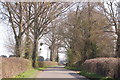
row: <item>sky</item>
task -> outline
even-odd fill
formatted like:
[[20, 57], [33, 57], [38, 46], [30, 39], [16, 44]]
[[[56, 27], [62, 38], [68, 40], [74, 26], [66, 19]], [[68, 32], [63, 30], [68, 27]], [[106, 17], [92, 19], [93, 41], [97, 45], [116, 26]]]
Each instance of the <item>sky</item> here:
[[1, 22], [0, 23], [0, 55], [7, 55], [7, 57], [9, 53], [10, 54], [5, 47], [4, 43], [5, 45], [5, 36], [7, 35], [5, 35], [7, 31], [7, 29], [6, 25]]

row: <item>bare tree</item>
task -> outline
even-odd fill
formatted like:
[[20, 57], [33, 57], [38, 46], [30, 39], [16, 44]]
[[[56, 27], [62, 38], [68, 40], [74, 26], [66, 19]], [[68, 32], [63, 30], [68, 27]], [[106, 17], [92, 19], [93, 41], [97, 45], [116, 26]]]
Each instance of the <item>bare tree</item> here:
[[41, 38], [45, 33], [46, 35], [47, 30], [48, 32], [47, 28], [48, 30], [48, 25], [50, 25], [50, 23], [58, 17], [60, 16], [58, 15], [60, 15], [67, 10], [67, 9], [69, 5], [66, 4], [68, 3], [54, 2], [41, 2], [37, 3], [34, 3], [33, 7], [34, 5], [33, 11], [34, 9], [34, 13], [38, 13], [38, 15], [34, 20], [34, 25], [31, 30], [31, 32], [33, 36], [33, 40], [34, 46], [32, 58], [33, 62], [33, 67], [36, 67], [36, 60], [38, 52], [38, 42], [40, 38], [41, 40]]
[[[61, 48], [62, 42], [62, 38], [60, 34], [61, 33], [60, 30], [61, 32], [60, 27], [61, 27], [59, 23], [61, 22], [59, 20], [61, 19], [57, 20], [53, 22], [52, 23], [50, 27], [49, 28], [49, 32], [45, 35], [44, 39], [45, 37], [45, 44], [49, 46], [50, 52], [50, 61], [57, 61], [58, 62], [59, 58], [58, 60], [59, 56], [58, 57], [59, 50], [60, 46]], [[58, 21], [59, 21], [59, 22], [58, 23]]]
[[[114, 31], [109, 31], [109, 32], [113, 32], [115, 37], [116, 47], [115, 47], [116, 49], [115, 49], [116, 50], [116, 55], [117, 57], [120, 57], [120, 54], [119, 54], [120, 53], [120, 45], [119, 44], [120, 44], [120, 26], [119, 26], [119, 12], [120, 12], [119, 9], [120, 8], [120, 4], [117, 2], [117, 0], [114, 0], [113, 2], [109, 1], [102, 4], [102, 5], [99, 6], [102, 8], [102, 10], [104, 12], [104, 14], [107, 18], [109, 20], [109, 25], [107, 27], [109, 27], [109, 26], [111, 27], [114, 28]], [[107, 5], [105, 6], [105, 5]], [[107, 6], [107, 7], [106, 7]]]
[[84, 3], [86, 4], [81, 4], [84, 6], [77, 8], [76, 7], [76, 11], [72, 11], [69, 13], [67, 19], [66, 17], [66, 22], [64, 22], [64, 31], [65, 29], [63, 37], [65, 38], [64, 41], [68, 47], [67, 51], [68, 53], [68, 60], [70, 60], [70, 63], [73, 64], [79, 64], [87, 59], [93, 58], [101, 56], [111, 56], [108, 52], [113, 54], [113, 50], [114, 50], [113, 46], [110, 45], [113, 45], [113, 41], [109, 34], [106, 34], [105, 30], [112, 30], [112, 28], [108, 28], [106, 29], [103, 27], [107, 25], [108, 24], [109, 24], [108, 20], [103, 14], [103, 13], [96, 8], [99, 6], [95, 4], [97, 3]]
[[[28, 10], [29, 10], [28, 7], [31, 6], [31, 3], [27, 3], [17, 2], [15, 3], [5, 2], [0, 3], [2, 4], [3, 8], [1, 11], [1, 14], [5, 16], [3, 17], [6, 17], [10, 25], [10, 27], [11, 27], [14, 34], [15, 42], [15, 53], [17, 57], [20, 57], [22, 55], [21, 50], [22, 52], [21, 47], [22, 49], [22, 42], [21, 44], [23, 35], [25, 32], [30, 26], [33, 22], [33, 21], [32, 17], [33, 19], [33, 14], [32, 13], [31, 10], [29, 11]], [[29, 12], [31, 12], [30, 15], [31, 13], [32, 15], [31, 15], [30, 19], [25, 18], [28, 17], [29, 14], [28, 15], [27, 10]], [[26, 10], [26, 7], [28, 9]]]

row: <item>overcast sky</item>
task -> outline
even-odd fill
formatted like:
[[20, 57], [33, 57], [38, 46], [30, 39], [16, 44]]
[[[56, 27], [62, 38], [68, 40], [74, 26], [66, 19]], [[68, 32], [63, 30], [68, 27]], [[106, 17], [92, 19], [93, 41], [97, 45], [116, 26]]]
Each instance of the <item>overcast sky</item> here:
[[7, 31], [7, 29], [6, 25], [4, 25], [1, 21], [0, 24], [0, 55], [7, 55], [8, 57], [9, 52], [8, 54], [7, 50], [4, 45], [5, 41], [5, 35]]

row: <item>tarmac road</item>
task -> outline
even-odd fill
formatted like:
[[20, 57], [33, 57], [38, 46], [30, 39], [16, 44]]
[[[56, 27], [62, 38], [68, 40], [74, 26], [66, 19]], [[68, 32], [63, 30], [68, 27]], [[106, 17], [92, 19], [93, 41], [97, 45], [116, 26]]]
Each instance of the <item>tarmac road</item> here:
[[56, 67], [52, 67], [48, 68], [43, 71], [41, 71], [37, 74], [36, 78], [48, 78], [46, 79], [51, 78], [51, 80], [53, 80], [53, 78], [59, 78], [56, 80], [60, 79], [61, 80], [62, 79], [67, 80], [65, 79], [71, 80], [69, 79], [74, 80], [90, 80], [86, 78], [85, 77], [78, 74], [77, 75], [77, 71], [73, 71], [65, 69], [64, 66], [58, 66]]

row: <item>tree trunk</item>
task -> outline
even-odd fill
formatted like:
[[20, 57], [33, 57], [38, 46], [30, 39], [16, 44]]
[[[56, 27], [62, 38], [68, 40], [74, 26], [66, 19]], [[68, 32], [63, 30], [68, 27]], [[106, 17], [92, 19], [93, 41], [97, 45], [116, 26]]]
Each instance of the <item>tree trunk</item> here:
[[58, 56], [57, 54], [58, 50], [56, 45], [54, 43], [52, 46], [51, 44], [50, 51], [51, 51], [50, 54], [50, 61], [56, 61]]
[[50, 49], [50, 61], [54, 60], [52, 58], [52, 51]]
[[119, 61], [120, 55], [120, 30], [119, 28], [117, 34], [118, 38], [117, 36], [116, 48], [116, 56], [118, 59], [118, 71], [117, 69], [118, 75], [116, 75], [117, 78], [120, 77], [120, 72], [119, 67], [120, 69], [120, 63], [119, 65], [120, 61], [119, 63], [120, 59]]
[[56, 58], [56, 62], [60, 62], [59, 61], [58, 49], [57, 48], [57, 52], [56, 55], [57, 53]]
[[31, 44], [32, 44], [29, 36], [29, 32], [28, 29], [26, 35], [25, 48], [25, 53], [23, 54], [25, 54], [24, 58], [29, 59], [31, 59], [31, 55], [32, 51], [31, 48], [32, 50], [31, 46], [32, 48]]
[[54, 53], [53, 49], [53, 45], [51, 45], [49, 49], [50, 49], [50, 61], [53, 61], [53, 53]]
[[33, 63], [32, 61], [32, 65], [35, 69], [37, 66], [37, 61], [38, 49], [38, 39], [36, 37], [34, 40], [34, 44], [33, 47], [34, 45], [33, 50], [32, 59]]
[[118, 31], [118, 36], [116, 46], [116, 56], [119, 57], [120, 57], [120, 31]]
[[58, 62], [59, 62], [59, 58], [58, 51], [58, 45], [55, 45], [55, 55], [54, 53], [55, 57], [55, 61]]
[[15, 53], [16, 57], [21, 57], [21, 43], [22, 39], [23, 38], [19, 37], [14, 38], [16, 39], [15, 49]]

